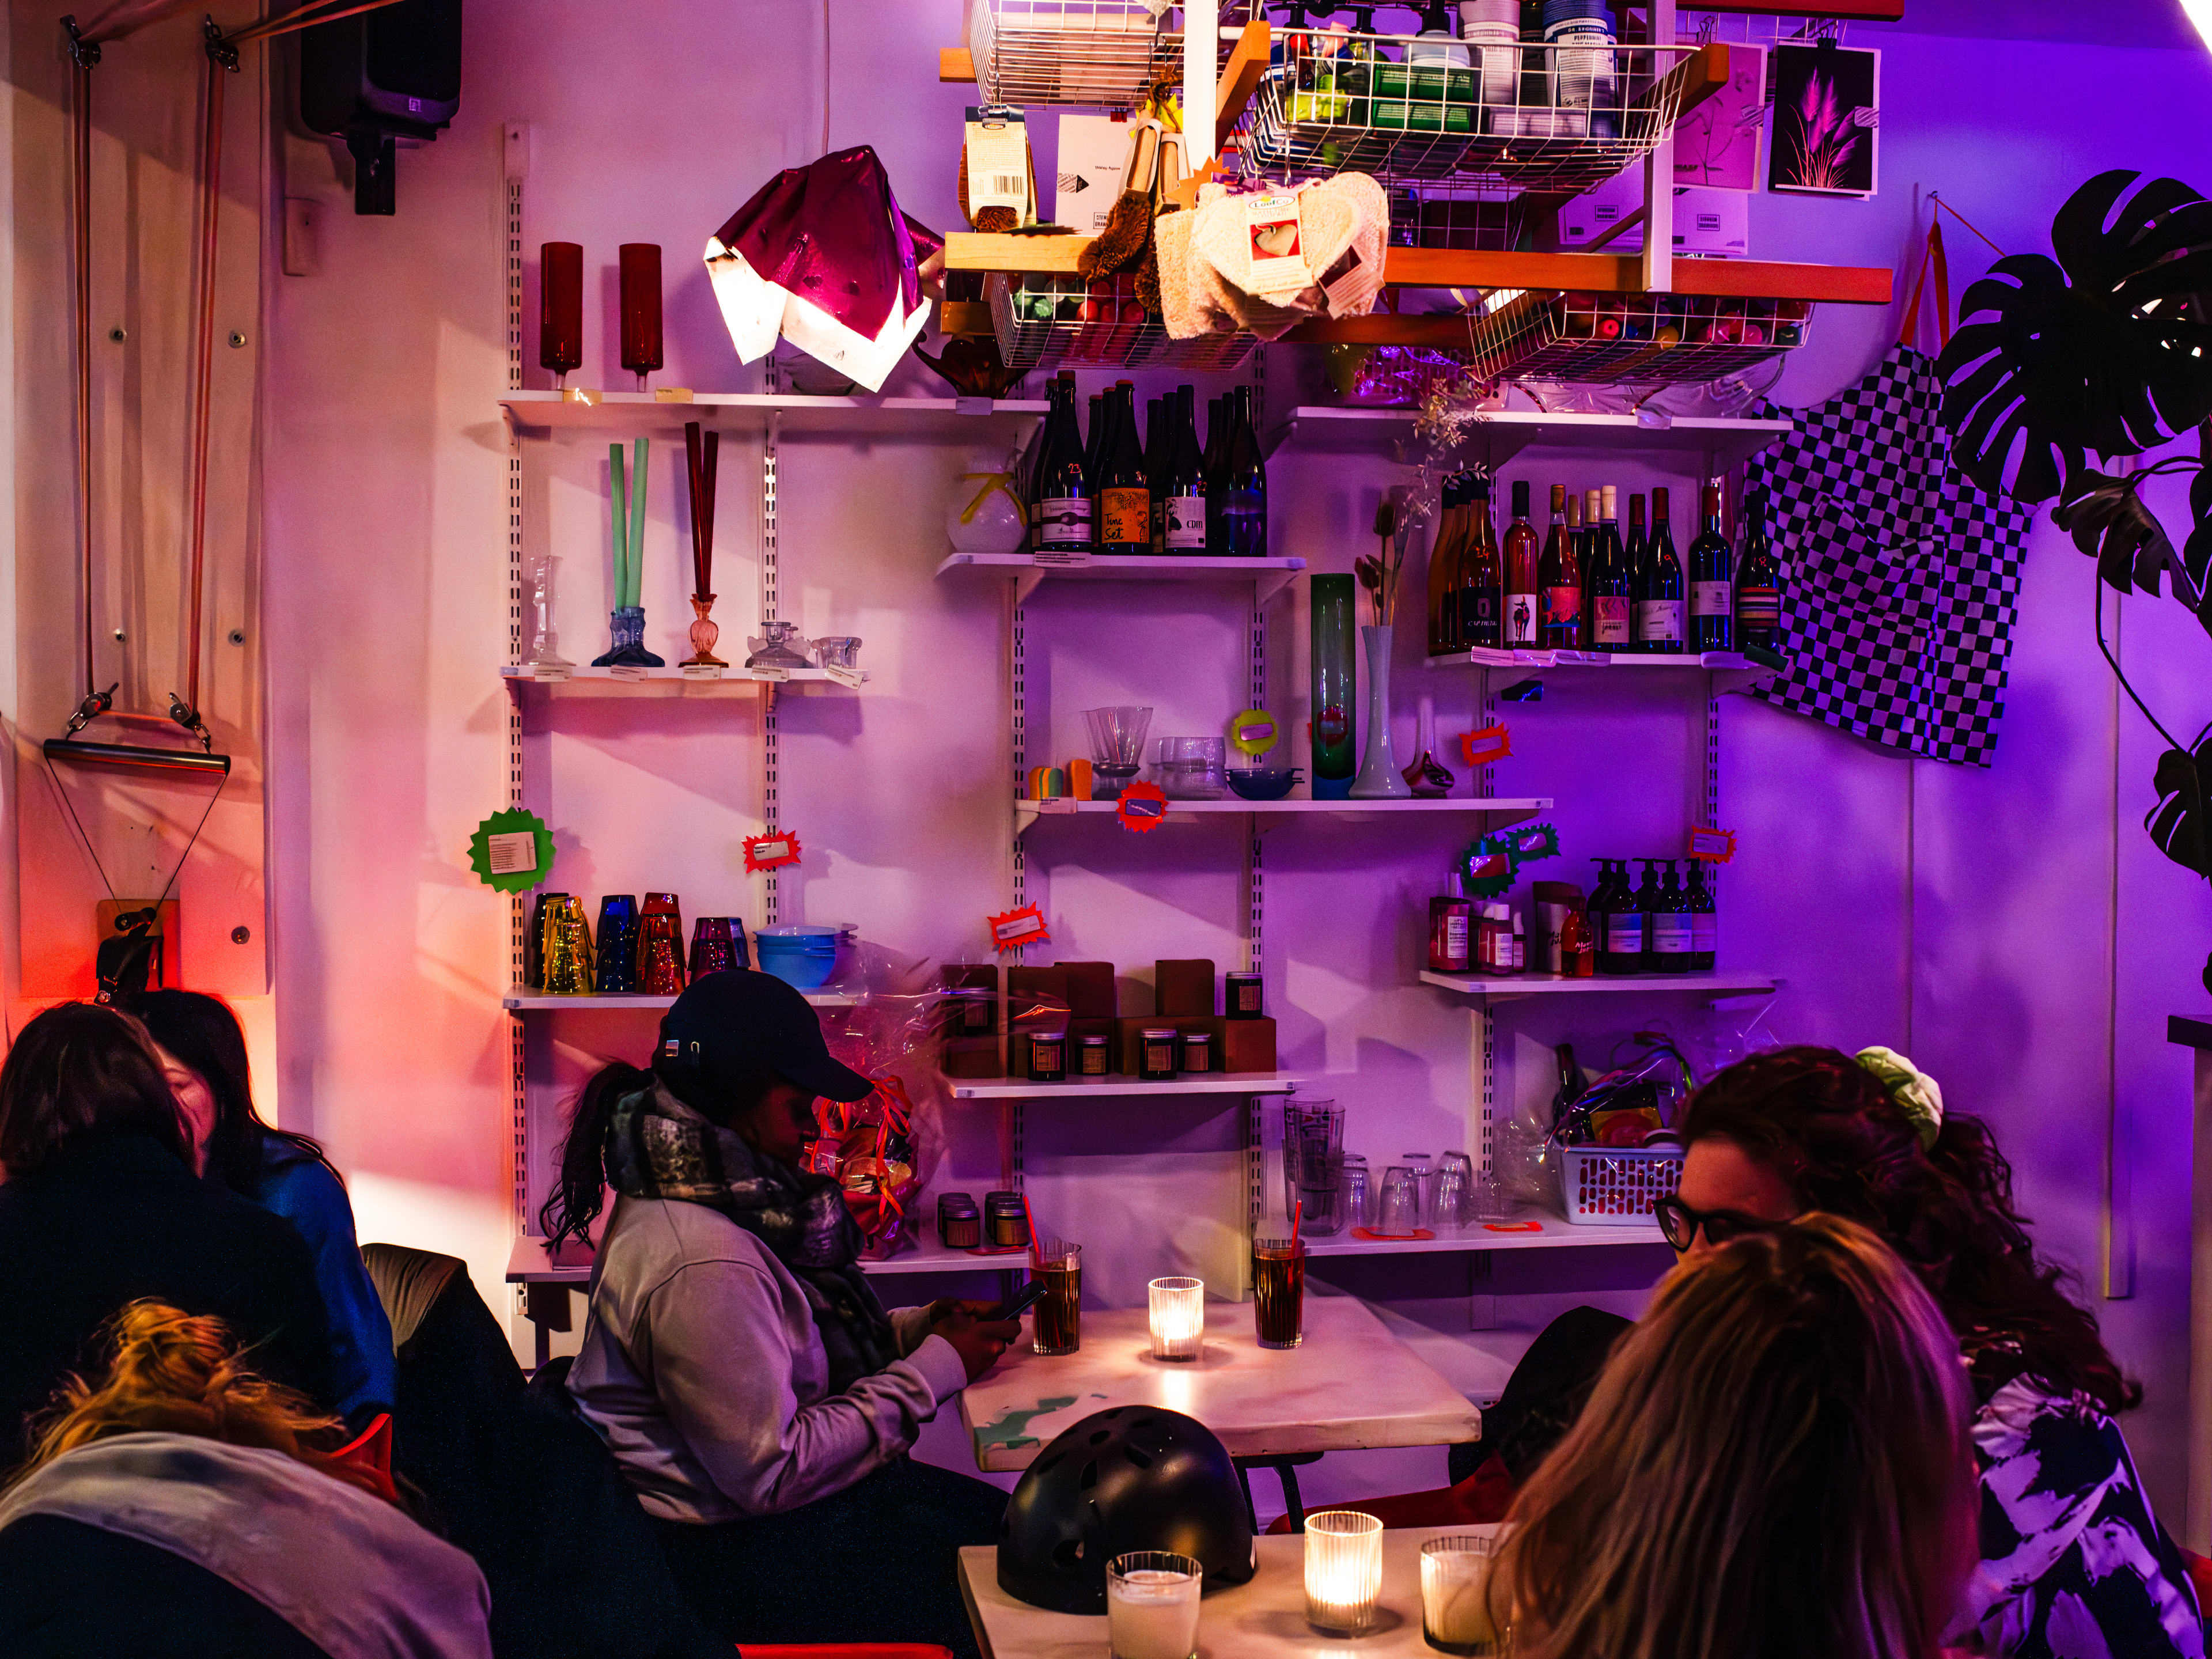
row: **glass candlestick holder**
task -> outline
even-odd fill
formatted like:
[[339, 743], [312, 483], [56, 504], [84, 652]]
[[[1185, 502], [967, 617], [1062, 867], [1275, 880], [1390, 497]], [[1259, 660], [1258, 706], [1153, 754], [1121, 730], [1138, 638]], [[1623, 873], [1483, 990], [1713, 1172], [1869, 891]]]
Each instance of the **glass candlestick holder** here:
[[1149, 1328], [1153, 1360], [1166, 1362], [1193, 1362], [1201, 1357], [1205, 1323], [1203, 1281], [1198, 1278], [1178, 1276], [1154, 1279], [1148, 1284]]
[[555, 591], [558, 559], [550, 554], [540, 558], [533, 568], [532, 580], [532, 638], [526, 665], [537, 678], [565, 678], [575, 665], [559, 653], [557, 630], [555, 624]]
[[714, 655], [714, 647], [719, 640], [719, 626], [710, 620], [710, 611], [718, 596], [710, 593], [692, 596], [690, 601], [696, 617], [688, 631], [694, 653], [680, 665], [686, 667], [727, 667], [726, 661]]
[[664, 659], [644, 647], [642, 641], [646, 615], [641, 606], [625, 606], [615, 609], [610, 616], [611, 645], [608, 652], [593, 659], [592, 666], [653, 668], [665, 666]]
[[794, 623], [779, 620], [763, 620], [762, 636], [747, 640], [750, 653], [744, 665], [749, 670], [767, 668], [789, 671], [804, 669], [810, 666]]

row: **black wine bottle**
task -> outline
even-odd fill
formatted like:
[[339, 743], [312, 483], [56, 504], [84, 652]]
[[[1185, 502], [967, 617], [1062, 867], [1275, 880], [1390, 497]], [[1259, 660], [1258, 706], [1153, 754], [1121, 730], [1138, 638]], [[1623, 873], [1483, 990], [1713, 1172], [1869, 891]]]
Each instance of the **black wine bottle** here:
[[[1490, 479], [1485, 472], [1463, 475], [1463, 535], [1460, 553], [1459, 617], [1462, 649], [1503, 647], [1504, 604], [1502, 558], [1490, 512]], [[1525, 495], [1515, 497], [1525, 506]]]
[[1224, 539], [1224, 553], [1231, 557], [1265, 557], [1267, 551], [1267, 510], [1265, 462], [1251, 419], [1251, 387], [1240, 386], [1234, 391], [1221, 518]]
[[[1083, 428], [1085, 471], [1091, 488], [1095, 520], [1097, 508], [1096, 495], [1103, 474], [1101, 470], [1103, 445], [1109, 426], [1110, 400], [1103, 394], [1091, 394], [1088, 400], [1089, 425]], [[1094, 521], [1094, 535], [1098, 527]]]
[[1050, 410], [1042, 441], [1037, 499], [1039, 510], [1036, 556], [1065, 561], [1086, 556], [1091, 539], [1092, 493], [1075, 411], [1076, 390], [1072, 375], [1050, 383]]
[[1194, 390], [1185, 384], [1176, 388], [1170, 453], [1166, 469], [1164, 550], [1171, 555], [1189, 556], [1203, 555], [1206, 550], [1206, 503], [1204, 458], [1197, 439], [1193, 416]]
[[[1617, 498], [1614, 486], [1605, 486], [1601, 499], [1601, 518], [1585, 574], [1587, 604], [1586, 641], [1589, 650], [1624, 653], [1633, 650], [1633, 598], [1632, 574], [1616, 520]], [[1632, 506], [1640, 521], [1641, 496], [1632, 498]]]
[[1459, 594], [1462, 583], [1462, 556], [1465, 547], [1465, 495], [1462, 475], [1452, 474], [1444, 477], [1440, 495], [1440, 509], [1427, 560], [1427, 649], [1431, 657], [1454, 654], [1463, 649], [1459, 618]]
[[1651, 960], [1653, 970], [1665, 975], [1691, 972], [1693, 946], [1692, 919], [1688, 895], [1681, 889], [1676, 860], [1667, 860], [1664, 884], [1657, 894], [1652, 915]]
[[1218, 557], [1226, 553], [1226, 533], [1224, 522], [1231, 402], [1226, 395], [1209, 401], [1208, 426], [1203, 460], [1203, 477], [1206, 510], [1206, 553]]
[[1649, 571], [1650, 544], [1646, 525], [1645, 496], [1639, 492], [1631, 496], [1631, 518], [1624, 549], [1628, 584], [1626, 592], [1630, 603], [1627, 641], [1617, 649], [1632, 654], [1639, 650], [1635, 634], [1635, 605], [1641, 598]]
[[[1583, 532], [1577, 523], [1578, 501], [1569, 498], [1569, 515], [1564, 526], [1555, 518], [1540, 559], [1538, 575], [1540, 622], [1540, 643], [1543, 648], [1579, 650], [1583, 644]], [[1516, 509], [1526, 507], [1526, 483], [1516, 483]], [[1526, 522], [1516, 512], [1516, 526]]]
[[1689, 648], [1697, 652], [1735, 650], [1735, 555], [1722, 528], [1722, 490], [1718, 485], [1706, 485], [1703, 490], [1701, 532], [1689, 550], [1690, 613]]
[[1638, 597], [1637, 632], [1638, 647], [1644, 652], [1656, 653], [1680, 653], [1684, 647], [1684, 575], [1673, 544], [1667, 489], [1658, 488], [1652, 492], [1652, 521], [1646, 559], [1646, 574]]
[[1166, 398], [1148, 399], [1145, 442], [1150, 516], [1149, 551], [1156, 556], [1164, 553], [1164, 526], [1168, 463], [1171, 458], [1174, 400], [1172, 394]]
[[[1540, 581], [1542, 544], [1525, 518], [1514, 520], [1504, 540], [1502, 557], [1504, 581], [1503, 622], [1506, 648], [1534, 649], [1540, 644]], [[1565, 513], [1565, 487], [1555, 483], [1551, 489], [1551, 516], [1553, 534], [1560, 533]], [[1488, 514], [1486, 494], [1479, 504], [1486, 520]]]
[[1599, 972], [1610, 975], [1632, 975], [1644, 972], [1646, 942], [1649, 935], [1648, 917], [1630, 887], [1625, 860], [1611, 860], [1604, 906], [1605, 929], [1599, 941]]
[[1778, 653], [1782, 646], [1780, 611], [1783, 576], [1780, 562], [1770, 544], [1764, 527], [1764, 501], [1759, 495], [1747, 495], [1744, 503], [1744, 535], [1742, 552], [1737, 567], [1735, 602], [1739, 649], [1758, 648]]
[[1111, 390], [1108, 409], [1109, 434], [1102, 445], [1098, 546], [1102, 553], [1116, 556], [1142, 556], [1149, 553], [1151, 542], [1149, 489], [1142, 449], [1138, 439], [1133, 386], [1121, 381]]

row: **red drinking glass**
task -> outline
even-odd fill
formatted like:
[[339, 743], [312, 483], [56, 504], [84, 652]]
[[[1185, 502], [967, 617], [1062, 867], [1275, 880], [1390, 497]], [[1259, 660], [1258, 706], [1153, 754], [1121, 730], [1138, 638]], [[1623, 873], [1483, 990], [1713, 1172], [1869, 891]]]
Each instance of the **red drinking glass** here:
[[540, 264], [541, 316], [540, 320], [540, 365], [555, 374], [557, 387], [568, 374], [580, 367], [582, 361], [582, 246], [575, 243], [551, 242], [541, 246]]
[[638, 375], [641, 391], [645, 375], [663, 367], [661, 251], [657, 244], [623, 244], [619, 246], [621, 335], [621, 360], [623, 367]]
[[635, 971], [636, 990], [645, 995], [673, 996], [682, 992], [685, 979], [685, 962], [682, 921], [677, 894], [647, 893], [637, 936]]

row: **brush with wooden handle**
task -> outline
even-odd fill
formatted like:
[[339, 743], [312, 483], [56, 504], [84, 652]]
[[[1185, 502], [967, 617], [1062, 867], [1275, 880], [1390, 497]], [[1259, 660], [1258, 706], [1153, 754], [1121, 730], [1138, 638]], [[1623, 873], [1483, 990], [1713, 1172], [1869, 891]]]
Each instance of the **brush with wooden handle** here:
[[1152, 197], [1158, 167], [1161, 131], [1156, 122], [1146, 121], [1134, 129], [1120, 193], [1103, 228], [1079, 256], [1079, 273], [1087, 281], [1119, 273], [1138, 264], [1150, 243], [1153, 210]]

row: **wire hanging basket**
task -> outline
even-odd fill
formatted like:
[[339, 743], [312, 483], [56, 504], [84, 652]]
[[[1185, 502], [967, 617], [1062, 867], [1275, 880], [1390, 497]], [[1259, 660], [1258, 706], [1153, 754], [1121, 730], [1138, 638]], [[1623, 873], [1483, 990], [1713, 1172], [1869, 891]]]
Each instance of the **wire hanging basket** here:
[[994, 274], [987, 280], [987, 294], [1000, 355], [1010, 371], [1021, 374], [1040, 367], [1085, 366], [1122, 368], [1168, 368], [1192, 370], [1231, 370], [1242, 367], [1255, 343], [1249, 332], [1215, 333], [1180, 340], [1168, 334], [1163, 317], [1139, 300], [1132, 274], [1090, 282], [1071, 276]]
[[1713, 380], [1796, 349], [1809, 337], [1812, 307], [1800, 301], [1725, 299], [1667, 294], [1609, 295], [1528, 291], [1493, 296], [1489, 313], [1472, 324], [1473, 373], [1479, 380], [1547, 380], [1569, 382], [1649, 385], [1699, 384]]
[[966, 35], [979, 88], [986, 102], [1124, 108], [1141, 103], [1151, 86], [1162, 80], [1181, 82], [1183, 59], [1182, 34], [1169, 8], [1134, 0], [969, 0]]

